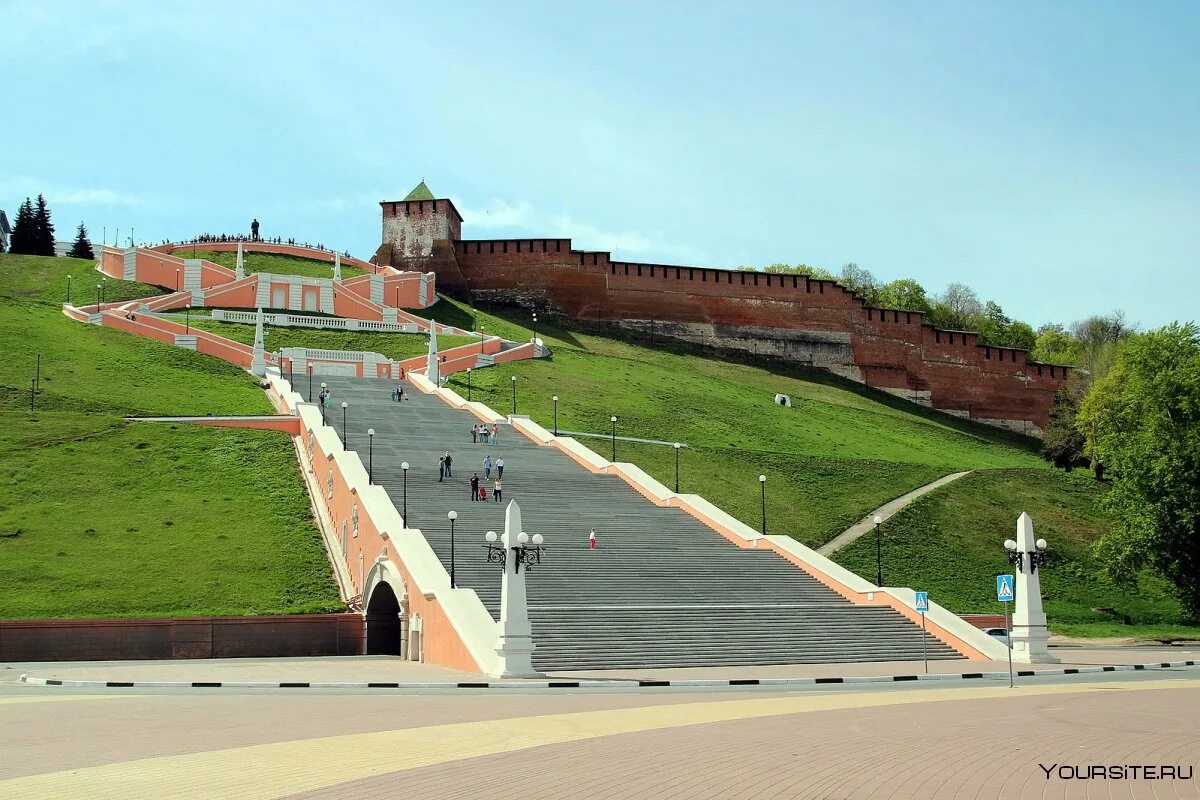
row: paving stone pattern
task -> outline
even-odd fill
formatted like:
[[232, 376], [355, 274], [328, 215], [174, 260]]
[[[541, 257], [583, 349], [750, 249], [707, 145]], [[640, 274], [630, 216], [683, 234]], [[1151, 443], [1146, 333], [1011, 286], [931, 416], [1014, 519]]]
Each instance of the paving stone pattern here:
[[[333, 396], [328, 420], [342, 433], [341, 401], [348, 401], [348, 445], [369, 463], [367, 428], [374, 428], [373, 476], [401, 509], [404, 490], [400, 463], [408, 461], [407, 500], [410, 527], [419, 527], [448, 571], [451, 566], [451, 534], [447, 511], [456, 510], [454, 568], [457, 585], [475, 589], [494, 619], [498, 617], [501, 571], [485, 561], [484, 532], [503, 529], [504, 504], [492, 501], [490, 480], [486, 502], [471, 502], [468, 482], [474, 472], [483, 479], [483, 457], [504, 458], [503, 498], [520, 502], [526, 532], [542, 534], [547, 542], [541, 565], [528, 572], [528, 592], [535, 645], [534, 666], [542, 670], [605, 669], [917, 660], [922, 658], [922, 630], [888, 608], [855, 606], [771, 551], [739, 548], [682, 511], [653, 505], [617, 476], [591, 474], [554, 448], [539, 446], [502, 423], [497, 444], [472, 443], [470, 431], [476, 417], [408, 387], [412, 399], [400, 405], [389, 398], [392, 382], [327, 376]], [[930, 659], [957, 658], [954, 651], [931, 637], [926, 641]], [[453, 477], [438, 482], [438, 460], [448, 449], [453, 457]], [[588, 549], [588, 532], [595, 526], [599, 548]]]

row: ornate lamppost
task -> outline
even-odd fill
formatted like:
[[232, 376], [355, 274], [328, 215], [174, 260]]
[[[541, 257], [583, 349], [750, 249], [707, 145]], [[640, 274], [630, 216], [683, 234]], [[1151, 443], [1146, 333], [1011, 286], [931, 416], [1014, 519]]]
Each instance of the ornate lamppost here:
[[369, 428], [367, 432], [369, 439], [369, 456], [368, 479], [370, 485], [373, 481], [373, 439], [375, 432], [373, 428]]
[[451, 535], [450, 538], [451, 547], [450, 552], [450, 578], [451, 588], [456, 588], [455, 557], [455, 522], [457, 518], [457, 511], [451, 510], [447, 515], [450, 522]]
[[673, 446], [675, 453], [675, 493], [678, 494], [680, 489], [680, 451], [682, 446], [680, 442], [675, 442]]
[[410, 527], [407, 512], [407, 473], [409, 469], [409, 465], [407, 461], [403, 461], [400, 466], [401, 466], [403, 478], [403, 507], [402, 514], [405, 527]]
[[515, 376], [511, 376], [512, 393], [512, 412], [515, 416], [517, 412], [517, 385], [516, 387], [517, 377]]
[[468, 402], [472, 401], [472, 393], [473, 389], [472, 376], [472, 368], [467, 368], [466, 372], [468, 379]]
[[554, 435], [557, 436], [558, 434], [557, 417], [557, 413], [558, 395], [552, 396], [553, 406], [553, 417]]
[[67, 294], [66, 301], [67, 305], [70, 305], [71, 299], [71, 295], [72, 275], [68, 274], [67, 277]]
[[[544, 537], [539, 533], [535, 534], [531, 537], [523, 531], [517, 535], [517, 545], [511, 547], [515, 560], [514, 571], [520, 573], [520, 565], [525, 565], [527, 570], [534, 565], [539, 565], [543, 548]], [[507, 551], [503, 544], [498, 544], [498, 534], [490, 529], [485, 535], [487, 554], [487, 563], [499, 563], [503, 572], [506, 568]]]
[[343, 447], [344, 451], [348, 450], [347, 425], [347, 416], [348, 402], [344, 401], [340, 404], [343, 411]]
[[761, 491], [761, 532], [763, 536], [766, 536], [766, 510], [765, 487], [767, 478], [764, 474], [760, 474], [759, 479]]
[[615, 415], [610, 417], [611, 427], [611, 453], [612, 455], [611, 460], [614, 464], [616, 461], [616, 456], [615, 437], [617, 417]]

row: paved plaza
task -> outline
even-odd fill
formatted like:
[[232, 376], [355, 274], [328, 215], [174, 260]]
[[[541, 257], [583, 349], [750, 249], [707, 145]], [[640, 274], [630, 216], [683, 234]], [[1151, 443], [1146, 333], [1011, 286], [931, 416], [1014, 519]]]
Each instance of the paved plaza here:
[[[281, 798], [601, 798], [1179, 798], [1200, 797], [1196, 779], [1146, 779], [1143, 766], [1195, 769], [1200, 756], [1194, 721], [1200, 709], [1200, 670], [1164, 672], [1027, 679], [1012, 690], [1003, 684], [819, 686], [799, 691], [740, 688], [718, 692], [644, 691], [500, 694], [468, 690], [441, 693], [311, 690], [83, 690], [0, 682], [0, 798]], [[1075, 779], [1093, 766], [1138, 765], [1139, 777]]]

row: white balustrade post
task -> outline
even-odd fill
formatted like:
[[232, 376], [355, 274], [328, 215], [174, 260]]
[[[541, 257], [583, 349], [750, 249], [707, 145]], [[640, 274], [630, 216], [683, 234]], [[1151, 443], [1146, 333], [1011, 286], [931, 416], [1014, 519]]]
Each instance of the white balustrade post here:
[[250, 371], [255, 375], [261, 377], [266, 376], [266, 364], [264, 346], [264, 320], [262, 308], [257, 310], [255, 335]]
[[518, 536], [521, 531], [521, 512], [516, 501], [509, 501], [505, 515], [505, 528], [501, 540], [505, 553], [498, 634], [495, 650], [499, 659], [499, 677], [508, 678], [539, 677], [532, 665], [531, 658], [534, 647], [528, 612], [525, 578], [525, 573], [519, 571], [515, 548], [519, 547]]
[[1043, 609], [1038, 568], [1033, 562], [1033, 555], [1038, 549], [1031, 518], [1023, 511], [1016, 524], [1016, 551], [1023, 554], [1021, 565], [1015, 572], [1015, 589], [1013, 627], [1011, 635], [1014, 661], [1025, 663], [1057, 663], [1058, 659], [1049, 652], [1047, 619]]

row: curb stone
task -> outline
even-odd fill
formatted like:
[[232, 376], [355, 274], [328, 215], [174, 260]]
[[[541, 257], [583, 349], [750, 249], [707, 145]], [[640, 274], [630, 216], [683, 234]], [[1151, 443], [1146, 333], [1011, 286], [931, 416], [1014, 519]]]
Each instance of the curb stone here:
[[[758, 686], [808, 686], [817, 685], [1005, 679], [1009, 672], [989, 672], [797, 678], [691, 679], [669, 680], [641, 679], [617, 680], [542, 680], [495, 682], [329, 682], [189, 681], [120, 681], [53, 679], [21, 674], [20, 682], [31, 685], [94, 688], [243, 688], [266, 689], [310, 688], [319, 689], [462, 689], [516, 690], [539, 689], [596, 689], [625, 690], [631, 688], [680, 688]], [[1017, 677], [1094, 674], [1198, 667], [1200, 662], [1189, 660], [1126, 665], [1112, 665], [1036, 670], [1018, 670], [1013, 673]]]

